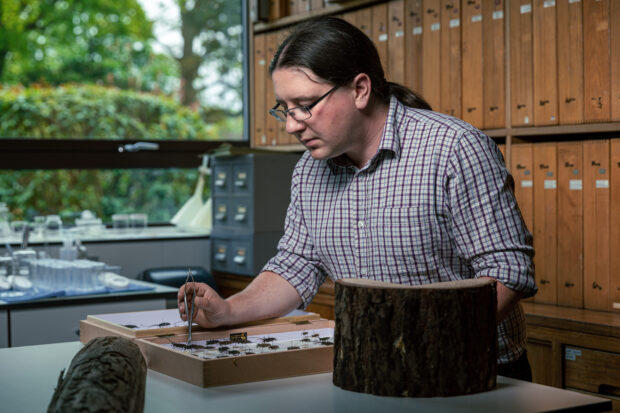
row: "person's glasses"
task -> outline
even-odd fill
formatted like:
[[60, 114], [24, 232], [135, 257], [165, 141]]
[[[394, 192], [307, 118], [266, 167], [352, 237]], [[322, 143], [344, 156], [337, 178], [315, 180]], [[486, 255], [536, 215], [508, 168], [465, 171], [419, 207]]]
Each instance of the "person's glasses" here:
[[274, 116], [277, 120], [282, 122], [286, 122], [287, 118], [287, 114], [297, 121], [302, 121], [311, 118], [311, 109], [316, 106], [319, 102], [325, 98], [331, 93], [339, 87], [335, 86], [315, 101], [309, 105], [296, 107], [284, 110], [285, 109], [277, 109], [280, 103], [276, 103], [274, 107], [269, 110], [269, 113]]

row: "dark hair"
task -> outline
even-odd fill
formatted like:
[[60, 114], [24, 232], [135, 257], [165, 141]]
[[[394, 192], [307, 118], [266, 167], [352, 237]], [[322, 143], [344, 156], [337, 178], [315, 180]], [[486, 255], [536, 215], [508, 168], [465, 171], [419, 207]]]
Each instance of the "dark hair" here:
[[270, 65], [269, 70], [270, 76], [276, 68], [297, 67], [304, 67], [311, 70], [322, 79], [336, 86], [348, 85], [358, 74], [363, 73], [367, 74], [371, 81], [372, 91], [382, 102], [389, 104], [390, 98], [393, 94], [402, 104], [412, 107], [431, 110], [430, 106], [422, 97], [417, 95], [406, 87], [386, 80], [378, 53], [372, 41], [360, 30], [342, 19], [331, 17], [319, 17], [302, 23], [295, 27], [293, 31], [280, 45]]

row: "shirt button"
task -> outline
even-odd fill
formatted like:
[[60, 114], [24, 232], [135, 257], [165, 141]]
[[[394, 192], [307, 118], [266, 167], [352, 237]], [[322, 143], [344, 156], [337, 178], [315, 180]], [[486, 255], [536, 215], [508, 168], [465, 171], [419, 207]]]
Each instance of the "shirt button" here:
[[363, 227], [364, 229], [365, 225], [364, 221], [358, 221], [357, 226], [358, 224], [358, 228], [362, 229]]

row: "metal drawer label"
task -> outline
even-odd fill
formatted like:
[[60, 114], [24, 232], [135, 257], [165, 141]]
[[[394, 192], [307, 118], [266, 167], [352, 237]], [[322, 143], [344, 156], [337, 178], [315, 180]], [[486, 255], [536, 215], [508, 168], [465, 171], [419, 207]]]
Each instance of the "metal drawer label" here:
[[567, 347], [565, 350], [565, 359], [568, 360], [575, 361], [576, 359], [576, 357], [580, 357], [582, 354], [581, 350], [577, 349], [569, 348]]
[[572, 190], [582, 190], [583, 187], [581, 178], [579, 179], [571, 180], [573, 179], [569, 180], [569, 189]]
[[556, 189], [557, 187], [557, 181], [555, 180], [544, 180], [544, 189]]

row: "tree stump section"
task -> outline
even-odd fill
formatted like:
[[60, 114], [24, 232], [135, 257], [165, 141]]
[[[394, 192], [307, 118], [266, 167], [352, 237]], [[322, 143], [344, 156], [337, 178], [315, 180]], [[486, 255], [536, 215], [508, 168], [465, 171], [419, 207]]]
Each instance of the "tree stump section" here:
[[48, 412], [67, 412], [71, 411], [90, 412], [143, 412], [144, 404], [147, 367], [143, 357], [137, 345], [128, 339], [117, 337], [99, 337], [92, 340], [75, 355], [63, 380], [64, 369], [60, 374], [57, 387], [48, 406]]
[[385, 396], [418, 397], [452, 396], [486, 391], [495, 387], [497, 370], [497, 329], [496, 322], [497, 300], [495, 279], [482, 278], [414, 286], [408, 286], [362, 279], [345, 279], [337, 281], [335, 287], [335, 323], [333, 383], [342, 389]]

